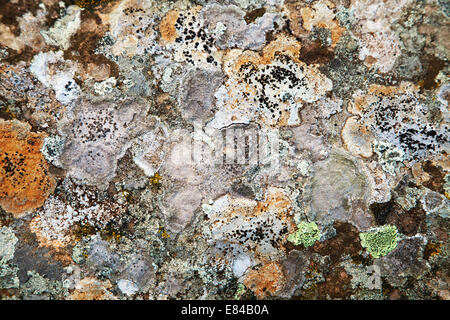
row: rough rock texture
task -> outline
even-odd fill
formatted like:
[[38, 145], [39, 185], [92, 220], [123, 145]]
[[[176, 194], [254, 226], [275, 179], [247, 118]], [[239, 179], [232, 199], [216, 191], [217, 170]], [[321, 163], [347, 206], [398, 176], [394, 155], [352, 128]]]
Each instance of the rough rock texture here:
[[1, 1], [0, 6], [0, 299], [16, 299], [450, 299], [448, 287], [450, 210], [449, 113], [449, 1], [375, 0], [37, 0]]

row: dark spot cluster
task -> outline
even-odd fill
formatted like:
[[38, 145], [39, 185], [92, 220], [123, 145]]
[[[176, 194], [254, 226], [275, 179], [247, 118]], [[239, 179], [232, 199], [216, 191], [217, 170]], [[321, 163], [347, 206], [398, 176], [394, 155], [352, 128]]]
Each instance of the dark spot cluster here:
[[[292, 94], [282, 92], [282, 86], [287, 86], [288, 90], [301, 90], [307, 86], [306, 79], [294, 71], [304, 72], [303, 66], [297, 66], [288, 56], [277, 53], [275, 61], [283, 65], [275, 64], [264, 65], [258, 67], [251, 63], [242, 64], [240, 71], [244, 82], [256, 88], [257, 90], [256, 94], [253, 98], [255, 103], [265, 110], [270, 112], [272, 119], [277, 120], [282, 113], [280, 104], [292, 99]], [[276, 95], [269, 95], [268, 92], [278, 91]]]
[[218, 63], [215, 59], [212, 54], [215, 48], [214, 44], [215, 40], [213, 36], [207, 33], [207, 30], [202, 26], [195, 16], [195, 15], [189, 12], [180, 13], [180, 14], [175, 24], [175, 27], [179, 35], [174, 41], [178, 44], [184, 44], [185, 48], [183, 54], [187, 62], [195, 66], [195, 58], [191, 55], [193, 50], [207, 52], [206, 62], [218, 67]]
[[67, 97], [70, 96], [72, 90], [77, 90], [77, 86], [76, 82], [69, 80], [64, 87], [65, 88], [65, 92], [62, 94]]
[[123, 11], [126, 16], [135, 14], [140, 13], [144, 14], [145, 12], [142, 8], [128, 7], [123, 10]]
[[6, 151], [2, 160], [1, 159], [2, 167], [6, 177], [10, 177], [17, 173], [22, 176], [24, 175], [25, 171], [23, 167], [22, 167], [24, 163], [25, 158], [24, 158], [23, 154], [20, 153], [16, 151], [13, 155], [8, 154]]
[[[15, 151], [14, 153], [10, 153], [6, 152], [4, 154], [0, 159], [0, 166], [5, 178], [8, 178], [12, 186], [17, 190], [25, 190], [29, 182], [37, 183], [36, 189], [37, 188], [42, 191], [47, 190], [50, 186], [49, 182], [42, 176], [34, 176], [30, 181], [30, 176], [28, 172], [27, 159], [21, 152]], [[36, 166], [47, 176], [48, 172], [42, 159]], [[31, 150], [27, 150], [27, 152], [34, 152]]]
[[[145, 10], [141, 8], [128, 7], [123, 11], [126, 16], [136, 16], [140, 23], [139, 25], [141, 25], [142, 21], [145, 17], [147, 14]], [[133, 22], [132, 26], [135, 30], [136, 35], [139, 40], [144, 36], [147, 29], [147, 28], [143, 26], [139, 26], [134, 23]], [[144, 50], [147, 51], [147, 49]]]
[[258, 245], [262, 245], [266, 244], [270, 245], [274, 248], [279, 248], [283, 241], [284, 235], [288, 234], [288, 229], [286, 225], [277, 232], [273, 227], [274, 222], [272, 218], [265, 220], [259, 220], [253, 221], [249, 227], [243, 227], [234, 230], [227, 233], [226, 236], [229, 240], [240, 244], [241, 245], [247, 245], [251, 248], [254, 244]]
[[[66, 183], [58, 187], [59, 189], [55, 196], [62, 202], [68, 205], [76, 212], [75, 215], [84, 216], [84, 218], [80, 221], [83, 226], [93, 228], [96, 232], [108, 225], [111, 227], [113, 222], [120, 226], [121, 220], [120, 216], [125, 212], [126, 208], [115, 201], [110, 197], [106, 191], [98, 191], [96, 188], [88, 186], [77, 186], [69, 179]], [[60, 192], [63, 188], [65, 192]], [[94, 210], [91, 208], [97, 208]], [[101, 231], [106, 231], [102, 229]]]
[[112, 115], [108, 113], [101, 109], [98, 114], [85, 115], [81, 115], [80, 119], [73, 126], [73, 130], [76, 137], [82, 142], [95, 142], [99, 140], [108, 139], [112, 139], [115, 133], [119, 128], [117, 122], [115, 122]]
[[370, 126], [372, 130], [379, 138], [384, 139], [395, 145], [404, 151], [408, 158], [420, 158], [426, 156], [429, 152], [434, 153], [439, 152], [444, 149], [449, 142], [449, 129], [447, 124], [443, 124], [439, 127], [434, 126], [426, 121], [426, 113], [421, 110], [421, 106], [419, 102], [415, 97], [408, 95], [404, 95], [397, 97], [378, 97], [377, 101], [369, 105], [369, 114], [365, 115], [373, 119]]

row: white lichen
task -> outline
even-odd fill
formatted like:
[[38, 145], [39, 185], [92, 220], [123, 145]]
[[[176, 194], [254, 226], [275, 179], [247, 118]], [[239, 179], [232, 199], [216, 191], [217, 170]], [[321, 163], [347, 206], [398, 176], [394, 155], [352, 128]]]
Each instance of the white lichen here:
[[63, 59], [63, 51], [52, 52], [54, 51], [50, 51], [48, 52], [41, 52], [34, 56], [30, 66], [31, 73], [42, 83], [55, 91], [56, 99], [64, 104], [68, 104], [77, 98], [82, 91], [74, 79], [77, 67], [72, 61]]
[[41, 33], [45, 40], [48, 45], [57, 46], [66, 51], [70, 46], [70, 40], [71, 36], [75, 34], [80, 26], [81, 21], [80, 17], [81, 13], [81, 8], [75, 5], [73, 5], [68, 7], [64, 16], [57, 20], [51, 28], [47, 30], [42, 30]]

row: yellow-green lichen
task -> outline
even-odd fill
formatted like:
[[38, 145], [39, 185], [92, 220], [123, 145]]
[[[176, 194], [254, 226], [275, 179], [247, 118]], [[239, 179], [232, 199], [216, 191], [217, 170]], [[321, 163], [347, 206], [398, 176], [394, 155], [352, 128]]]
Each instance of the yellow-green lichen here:
[[121, 231], [113, 225], [108, 224], [102, 228], [97, 227], [85, 222], [78, 224], [74, 231], [75, 240], [78, 241], [82, 240], [84, 237], [92, 235], [99, 233], [102, 239], [107, 241], [112, 240], [119, 241], [122, 235]]
[[320, 231], [318, 227], [315, 222], [309, 222], [301, 221], [297, 226], [298, 230], [293, 233], [289, 235], [287, 240], [291, 242], [295, 245], [299, 245], [302, 244], [306, 247], [312, 246], [316, 241], [320, 239]]
[[244, 284], [240, 283], [239, 282], [237, 289], [233, 298], [235, 300], [240, 300], [241, 296], [246, 292], [246, 288]]
[[388, 225], [372, 230], [366, 232], [360, 233], [361, 244], [374, 258], [378, 258], [386, 255], [390, 252], [395, 249], [399, 241], [399, 235], [396, 227], [391, 225]]
[[165, 239], [170, 238], [170, 234], [168, 234], [164, 228], [165, 227], [161, 227], [161, 225], [158, 230], [158, 234], [160, 234], [163, 239]]
[[77, 0], [75, 3], [81, 8], [91, 8], [114, 1], [115, 0]]
[[149, 180], [152, 186], [159, 187], [161, 183], [162, 177], [157, 171], [153, 176], [149, 178]]

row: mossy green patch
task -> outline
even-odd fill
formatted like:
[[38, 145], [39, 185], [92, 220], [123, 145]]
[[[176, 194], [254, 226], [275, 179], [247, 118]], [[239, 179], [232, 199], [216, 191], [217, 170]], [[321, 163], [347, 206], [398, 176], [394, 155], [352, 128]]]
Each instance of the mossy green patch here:
[[316, 241], [320, 239], [320, 231], [318, 227], [315, 222], [309, 222], [301, 221], [297, 226], [298, 230], [293, 233], [289, 235], [287, 240], [291, 242], [295, 245], [299, 245], [302, 244], [306, 247], [312, 246]]
[[239, 283], [235, 294], [233, 298], [235, 300], [240, 300], [241, 296], [245, 293], [246, 289], [245, 285], [244, 285], [241, 283]]
[[360, 234], [361, 244], [374, 258], [378, 258], [386, 255], [390, 252], [395, 249], [399, 241], [399, 235], [396, 227], [391, 225], [387, 225], [373, 230], [361, 233]]

